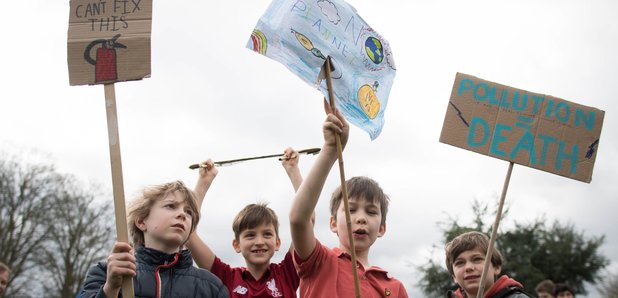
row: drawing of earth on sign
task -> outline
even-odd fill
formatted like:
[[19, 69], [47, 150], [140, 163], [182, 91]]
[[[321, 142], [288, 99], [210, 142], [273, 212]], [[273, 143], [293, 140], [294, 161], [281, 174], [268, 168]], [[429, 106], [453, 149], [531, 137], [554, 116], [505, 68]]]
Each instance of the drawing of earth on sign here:
[[254, 29], [251, 35], [251, 45], [250, 49], [263, 55], [266, 55], [267, 47], [267, 38], [260, 30]]
[[383, 61], [384, 57], [383, 48], [382, 43], [377, 38], [373, 37], [370, 37], [366, 39], [365, 44], [365, 50], [367, 55], [371, 61], [375, 64], [379, 64]]
[[380, 111], [380, 102], [377, 97], [376, 94], [379, 84], [376, 80], [372, 86], [365, 84], [358, 89], [357, 96], [359, 104], [364, 113], [371, 119], [374, 119]]

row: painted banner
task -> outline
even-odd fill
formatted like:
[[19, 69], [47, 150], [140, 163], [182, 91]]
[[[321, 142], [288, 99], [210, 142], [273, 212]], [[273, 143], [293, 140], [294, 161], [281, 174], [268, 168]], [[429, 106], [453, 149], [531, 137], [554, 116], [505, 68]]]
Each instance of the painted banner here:
[[547, 95], [534, 93], [491, 82], [458, 72], [455, 79], [440, 138], [440, 142], [512, 162], [588, 183], [590, 182], [598, 150], [600, 136], [604, 118], [604, 111]]
[[307, 83], [318, 88], [328, 100], [328, 90], [325, 81], [317, 80], [326, 57], [330, 56], [333, 66], [332, 72], [333, 92], [336, 99], [336, 106], [349, 121], [367, 132], [372, 140], [379, 136], [384, 123], [384, 114], [396, 69], [388, 42], [367, 24], [356, 12], [354, 8], [342, 0], [274, 0], [259, 20], [248, 42], [246, 47], [281, 63]]
[[115, 0], [111, 1], [71, 0], [68, 36], [68, 60], [70, 85], [101, 84], [132, 80], [139, 80], [150, 76], [151, 70], [150, 60], [151, 54], [150, 49], [152, 14], [152, 0]]

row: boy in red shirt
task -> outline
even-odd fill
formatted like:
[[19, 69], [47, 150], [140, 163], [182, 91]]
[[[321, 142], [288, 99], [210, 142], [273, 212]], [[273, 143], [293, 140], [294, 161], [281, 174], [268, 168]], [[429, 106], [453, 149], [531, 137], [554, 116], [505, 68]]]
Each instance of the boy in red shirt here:
[[[295, 251], [294, 259], [301, 279], [300, 290], [300, 297], [334, 297], [347, 298], [355, 296], [353, 277], [353, 268], [349, 254], [352, 248], [349, 242], [346, 224], [344, 206], [340, 189], [335, 190], [331, 199], [331, 208], [330, 228], [339, 237], [339, 247], [331, 249], [323, 245], [316, 239], [311, 218], [328, 174], [338, 156], [335, 140], [336, 134], [340, 134], [342, 145], [346, 144], [349, 132], [349, 126], [341, 114], [337, 111], [328, 115], [323, 125], [324, 145], [308, 176], [297, 192], [290, 213], [291, 234]], [[386, 231], [386, 216], [388, 209], [388, 198], [376, 182], [366, 177], [355, 177], [346, 181], [349, 192], [349, 206], [351, 218], [361, 295], [363, 298], [378, 297], [408, 297], [403, 284], [379, 267], [370, 265], [368, 258], [370, 248], [377, 238], [383, 236]]]
[[[279, 250], [281, 244], [278, 231], [279, 225], [277, 216], [273, 210], [264, 204], [250, 204], [240, 211], [234, 220], [233, 225], [234, 234], [233, 247], [237, 253], [241, 253], [248, 267], [232, 267], [221, 261], [196, 233], [192, 234], [187, 245], [191, 251], [198, 266], [209, 270], [222, 280], [223, 284], [229, 289], [230, 297], [255, 297], [259, 298], [278, 297], [296, 297], [296, 293], [299, 283], [299, 279], [294, 266], [290, 248], [283, 261], [278, 264], [269, 263], [275, 252]], [[203, 163], [207, 166], [200, 169], [200, 174], [195, 191], [196, 191], [200, 208], [206, 193], [218, 172], [211, 159]], [[303, 180], [298, 167], [298, 153], [291, 148], [287, 148], [282, 159], [282, 163], [296, 191]]]

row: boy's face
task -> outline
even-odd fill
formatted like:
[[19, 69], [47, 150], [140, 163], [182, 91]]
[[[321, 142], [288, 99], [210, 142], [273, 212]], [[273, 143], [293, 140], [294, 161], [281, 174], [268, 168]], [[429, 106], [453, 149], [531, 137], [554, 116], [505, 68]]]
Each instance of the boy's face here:
[[9, 272], [7, 271], [5, 271], [0, 273], [0, 296], [2, 296], [7, 286], [9, 278]]
[[136, 220], [137, 227], [144, 232], [145, 246], [169, 253], [173, 253], [178, 251], [188, 237], [192, 227], [192, 219], [193, 213], [186, 201], [178, 192], [173, 192], [162, 199], [154, 203], [150, 210], [148, 217]]
[[248, 265], [268, 265], [275, 252], [279, 250], [281, 243], [277, 236], [274, 225], [272, 223], [266, 224], [264, 223], [256, 227], [244, 230], [240, 234], [238, 240], [234, 239], [232, 244], [236, 252], [242, 254]]
[[[383, 236], [386, 230], [386, 225], [381, 223], [382, 216], [380, 206], [364, 199], [350, 198], [349, 202], [352, 230], [356, 251], [368, 251], [377, 238]], [[337, 215], [336, 219], [331, 216], [330, 221], [331, 230], [338, 235], [340, 244], [350, 252], [350, 247], [343, 200], [337, 210]]]
[[[459, 256], [457, 256], [453, 262], [454, 281], [461, 286], [470, 297], [476, 297], [479, 287], [482, 273], [485, 262], [485, 254], [479, 249], [463, 251]], [[501, 267], [488, 266], [488, 271], [486, 275], [485, 286], [485, 291], [493, 285], [495, 276], [499, 274], [501, 270]]]

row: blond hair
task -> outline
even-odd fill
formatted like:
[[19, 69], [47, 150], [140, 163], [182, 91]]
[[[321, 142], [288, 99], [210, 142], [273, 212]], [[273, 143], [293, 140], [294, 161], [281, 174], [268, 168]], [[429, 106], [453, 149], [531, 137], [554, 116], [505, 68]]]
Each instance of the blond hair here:
[[[144, 232], [138, 228], [135, 221], [147, 218], [153, 205], [170, 194], [177, 192], [182, 196], [192, 212], [191, 227], [189, 235], [194, 231], [199, 221], [200, 216], [196, 201], [196, 196], [194, 192], [185, 186], [183, 182], [179, 181], [176, 181], [152, 186], [144, 189], [140, 196], [136, 197], [130, 204], [128, 208], [128, 214], [127, 218], [129, 227], [129, 234], [131, 241], [134, 246], [144, 246]], [[187, 238], [185, 242], [189, 239]]]
[[10, 269], [7, 265], [2, 262], [0, 262], [0, 273], [7, 272], [9, 273], [9, 275], [12, 273]]

